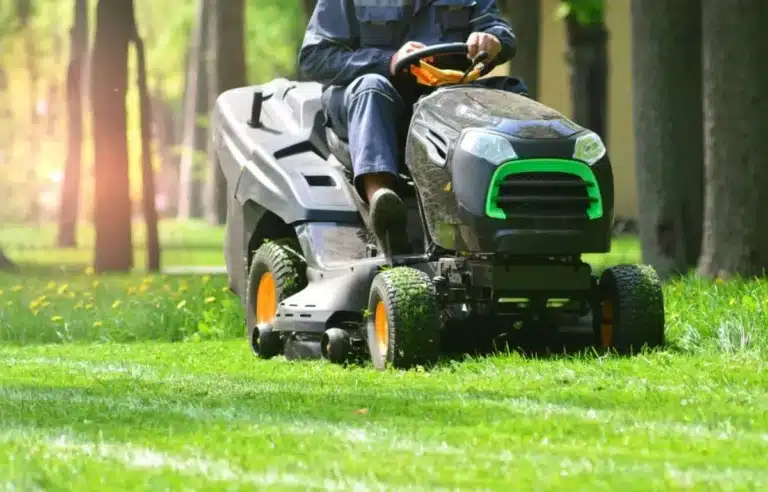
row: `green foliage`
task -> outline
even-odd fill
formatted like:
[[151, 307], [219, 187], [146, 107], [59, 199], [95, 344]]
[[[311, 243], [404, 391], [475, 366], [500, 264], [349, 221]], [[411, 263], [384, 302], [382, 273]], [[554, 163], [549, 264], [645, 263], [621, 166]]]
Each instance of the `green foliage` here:
[[[72, 24], [73, 0], [35, 0], [36, 7], [26, 29], [20, 29], [13, 2], [0, 0], [0, 77], [6, 84], [0, 83], [0, 163], [4, 170], [0, 178], [0, 192], [6, 199], [0, 215], [0, 222], [22, 220], [35, 197], [40, 195], [44, 218], [52, 218], [58, 203], [58, 193], [66, 152], [66, 120], [65, 79], [68, 60], [69, 30]], [[165, 2], [153, 0], [135, 0], [138, 27], [145, 40], [150, 93], [165, 100], [177, 114], [181, 111], [186, 73], [186, 55], [195, 15], [196, 0]], [[304, 22], [299, 2], [275, 2], [267, 0], [249, 0], [246, 4], [246, 49], [249, 83], [260, 83], [279, 76], [293, 76], [296, 55]], [[129, 90], [127, 98], [129, 151], [132, 193], [135, 201], [140, 197], [140, 151], [139, 102], [135, 84], [136, 76], [135, 55], [132, 48], [129, 53]], [[90, 133], [90, 106], [85, 93], [85, 133], [83, 145], [83, 199], [85, 210], [89, 211], [92, 188], [91, 184], [92, 144]], [[35, 85], [30, 83], [25, 41], [31, 40], [38, 76]], [[89, 21], [92, 45], [97, 0], [91, 0]], [[38, 103], [47, 110], [39, 114], [40, 124], [33, 124], [33, 112]], [[155, 158], [154, 166], [161, 163]]]
[[69, 343], [150, 340], [174, 341], [231, 338], [241, 333], [242, 313], [239, 302], [229, 292], [226, 277], [208, 275], [196, 277], [168, 276], [137, 276], [96, 278], [89, 270], [82, 274], [54, 280], [35, 278], [16, 279], [0, 276], [0, 304], [0, 343]]
[[556, 13], [557, 18], [562, 20], [572, 15], [579, 24], [584, 25], [598, 24], [603, 22], [604, 18], [605, 4], [605, 0], [561, 0]]

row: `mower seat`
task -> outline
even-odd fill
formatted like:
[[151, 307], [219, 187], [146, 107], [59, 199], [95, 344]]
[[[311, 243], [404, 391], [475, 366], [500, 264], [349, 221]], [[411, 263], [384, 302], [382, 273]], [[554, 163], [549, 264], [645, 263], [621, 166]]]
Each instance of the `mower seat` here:
[[342, 164], [347, 170], [352, 171], [353, 167], [348, 142], [337, 135], [332, 128], [326, 126], [326, 139], [330, 151]]

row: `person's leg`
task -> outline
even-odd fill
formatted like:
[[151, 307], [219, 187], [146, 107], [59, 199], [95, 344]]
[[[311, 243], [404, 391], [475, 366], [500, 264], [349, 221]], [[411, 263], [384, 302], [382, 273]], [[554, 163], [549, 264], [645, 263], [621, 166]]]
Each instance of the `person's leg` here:
[[349, 147], [353, 164], [355, 186], [363, 199], [369, 202], [375, 192], [383, 188], [392, 188], [397, 174], [398, 154], [397, 126], [404, 107], [403, 101], [398, 92], [387, 78], [375, 74], [369, 74], [358, 78], [346, 88], [344, 102], [346, 111]]
[[404, 231], [407, 223], [407, 209], [394, 190], [397, 177], [400, 151], [399, 132], [405, 108], [401, 96], [388, 79], [379, 75], [370, 74], [358, 78], [345, 90], [344, 103], [346, 110], [348, 139], [354, 174], [354, 184], [360, 195], [370, 206], [370, 225], [385, 251], [390, 254], [404, 254], [411, 251]]

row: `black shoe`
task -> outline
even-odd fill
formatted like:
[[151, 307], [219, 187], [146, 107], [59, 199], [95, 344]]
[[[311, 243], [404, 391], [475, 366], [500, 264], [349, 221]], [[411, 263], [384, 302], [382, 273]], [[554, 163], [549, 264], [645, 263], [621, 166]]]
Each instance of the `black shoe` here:
[[407, 209], [404, 203], [396, 193], [390, 189], [382, 188], [376, 192], [370, 201], [370, 221], [372, 229], [378, 240], [379, 246], [387, 257], [412, 253], [407, 231]]

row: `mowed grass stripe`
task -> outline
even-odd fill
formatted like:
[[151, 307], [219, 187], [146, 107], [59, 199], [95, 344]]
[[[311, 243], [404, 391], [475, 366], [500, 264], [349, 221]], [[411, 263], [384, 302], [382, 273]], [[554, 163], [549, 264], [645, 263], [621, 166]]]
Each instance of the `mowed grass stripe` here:
[[[350, 490], [380, 485], [373, 481], [365, 483], [341, 479], [321, 479], [308, 473], [297, 474], [275, 471], [253, 472], [234, 467], [224, 460], [212, 460], [198, 454], [176, 455], [158, 451], [150, 448], [100, 441], [96, 442], [81, 439], [64, 430], [59, 434], [42, 434], [32, 429], [17, 429], [0, 433], [0, 445], [6, 448], [18, 447], [26, 465], [39, 466], [37, 475], [46, 475], [45, 481], [66, 485], [68, 489], [85, 490], [100, 490], [102, 480], [93, 480], [98, 476], [120, 475], [119, 480], [124, 481], [129, 477], [137, 483], [152, 484], [152, 488], [162, 485], [182, 486], [199, 489], [203, 484], [208, 491], [223, 482], [222, 488], [231, 489], [231, 485], [288, 488], [299, 490]], [[28, 485], [31, 477], [19, 474], [15, 481], [9, 481], [9, 490], [14, 485]], [[93, 473], [84, 481], [81, 475], [83, 470], [91, 468]], [[75, 482], [57, 481], [59, 477]], [[7, 464], [13, 478], [13, 467]], [[0, 459], [0, 469], [4, 466]]]
[[219, 343], [110, 345], [85, 347], [49, 346], [30, 349], [0, 349], [0, 415], [5, 426], [68, 428], [95, 442], [99, 439], [176, 455], [180, 450], [198, 448], [211, 460], [227, 460], [233, 467], [264, 474], [267, 470], [295, 471], [293, 463], [303, 463], [319, 477], [342, 477], [362, 483], [400, 485], [418, 484], [498, 488], [515, 480], [538, 485], [578, 485], [597, 477], [611, 485], [643, 490], [623, 481], [641, 478], [643, 486], [694, 483], [755, 485], [766, 483], [766, 384], [762, 362], [749, 357], [673, 357], [663, 354], [626, 360], [596, 359], [531, 361], [509, 356], [447, 365], [431, 373], [376, 372], [365, 368], [344, 369], [321, 363], [260, 362], [252, 358], [241, 341]]
[[[242, 486], [278, 486], [282, 489], [291, 488], [334, 490], [377, 490], [385, 487], [389, 490], [448, 490], [437, 485], [444, 480], [445, 469], [467, 469], [467, 451], [443, 445], [434, 449], [427, 449], [422, 446], [417, 450], [407, 447], [407, 441], [381, 450], [399, 453], [394, 461], [416, 457], [432, 464], [414, 477], [421, 486], [409, 485], [402, 475], [390, 476], [390, 484], [377, 478], [383, 474], [372, 466], [358, 478], [347, 476], [338, 467], [318, 467], [304, 461], [293, 461], [278, 467], [265, 465], [263, 456], [255, 455], [255, 464], [242, 468], [224, 459], [212, 458], [191, 450], [184, 454], [173, 454], [153, 448], [101, 440], [88, 441], [63, 428], [59, 433], [28, 428], [15, 428], [0, 433], [0, 446], [7, 451], [18, 449], [19, 461], [28, 467], [40, 466], [41, 461], [46, 463], [45, 482], [64, 484], [58, 478], [70, 480], [90, 467], [102, 478], [120, 471], [124, 476], [134, 470], [149, 471], [138, 482], [168, 480], [179, 486], [183, 484], [201, 486], [200, 479]], [[543, 448], [536, 451], [504, 451], [498, 455], [472, 454], [473, 460], [484, 460], [485, 465], [495, 470], [515, 473], [515, 478], [509, 477], [509, 483], [524, 483], [526, 476], [540, 485], [571, 482], [587, 478], [597, 483], [606, 478], [615, 483], [618, 474], [621, 481], [634, 480], [632, 489], [640, 490], [638, 479], [644, 479], [646, 484], [684, 486], [703, 484], [729, 488], [767, 483], [765, 471], [757, 468], [686, 467], [670, 463], [623, 463], [614, 457], [568, 456], [574, 449], [552, 448], [548, 454]], [[4, 463], [0, 458], [0, 470], [6, 468], [5, 478], [29, 479], [29, 467], [22, 474], [14, 475], [19, 463]], [[357, 450], [360, 461], [373, 463], [370, 448]], [[82, 482], [76, 490], [98, 490], [98, 480]], [[458, 479], [473, 487], [491, 477], [471, 481]], [[302, 473], [284, 471], [292, 465]]]

